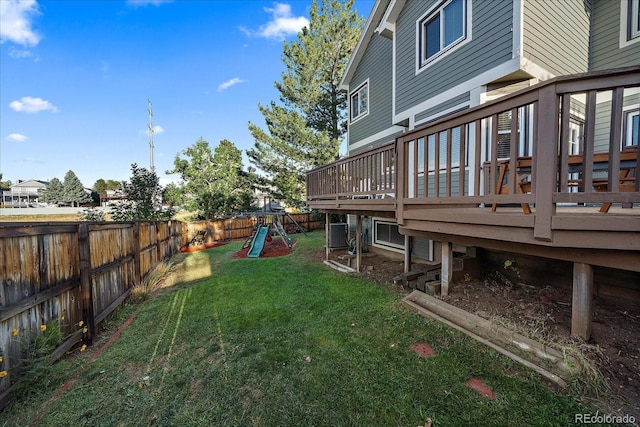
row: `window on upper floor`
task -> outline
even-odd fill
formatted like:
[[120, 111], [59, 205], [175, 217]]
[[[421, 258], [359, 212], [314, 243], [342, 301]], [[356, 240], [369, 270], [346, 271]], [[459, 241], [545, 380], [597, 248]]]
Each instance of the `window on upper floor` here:
[[629, 40], [640, 37], [640, 0], [628, 0], [629, 4], [628, 9], [628, 38]]
[[418, 45], [419, 67], [422, 67], [433, 61], [455, 46], [459, 44], [467, 38], [467, 0], [446, 0], [430, 11], [418, 21]]
[[350, 121], [353, 122], [363, 117], [368, 114], [369, 110], [368, 95], [368, 81], [356, 89], [350, 96]]
[[633, 43], [640, 42], [640, 0], [620, 0], [620, 8], [621, 12], [620, 17], [620, 49]]

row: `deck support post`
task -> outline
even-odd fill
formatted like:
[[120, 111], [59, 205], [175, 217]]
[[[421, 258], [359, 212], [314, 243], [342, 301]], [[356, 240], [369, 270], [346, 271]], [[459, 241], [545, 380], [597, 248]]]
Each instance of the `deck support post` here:
[[325, 213], [325, 258], [328, 262], [329, 259], [330, 247], [330, 215], [327, 211], [327, 213]]
[[443, 241], [441, 244], [441, 296], [448, 296], [449, 286], [453, 276], [453, 252], [452, 243]]
[[571, 334], [586, 340], [590, 338], [592, 326], [593, 300], [593, 267], [588, 264], [575, 262], [573, 268], [573, 286], [572, 309]]
[[405, 234], [404, 239], [404, 273], [408, 273], [411, 269], [411, 236]]
[[362, 244], [362, 216], [357, 214], [356, 219], [356, 243], [357, 247], [356, 254], [356, 272], [361, 272], [361, 266]]

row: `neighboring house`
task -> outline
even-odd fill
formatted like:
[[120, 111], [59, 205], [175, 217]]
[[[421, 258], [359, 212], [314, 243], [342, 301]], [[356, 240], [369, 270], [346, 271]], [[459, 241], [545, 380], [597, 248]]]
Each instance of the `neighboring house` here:
[[[640, 271], [638, 216], [589, 226], [571, 239], [557, 237], [581, 228], [573, 223], [560, 232], [552, 229], [562, 221], [553, 217], [558, 206], [594, 201], [604, 205], [605, 195], [589, 193], [603, 190], [599, 180], [605, 181], [604, 191], [616, 194], [607, 199], [627, 206], [640, 201], [637, 183], [629, 194], [627, 185], [636, 176], [637, 152], [640, 109], [639, 70], [606, 71], [640, 65], [640, 0], [577, 0], [553, 1], [521, 0], [377, 0], [351, 58], [341, 84], [350, 97], [347, 158], [308, 173], [308, 206], [329, 213], [350, 214], [350, 224], [361, 226], [373, 247], [404, 254], [406, 270], [410, 267], [412, 257], [443, 264], [443, 279], [448, 281], [452, 243], [458, 252], [477, 245], [504, 251], [515, 251], [513, 243], [521, 243], [522, 253], [574, 261], [580, 259], [582, 248], [589, 248], [587, 229], [629, 226], [624, 242], [636, 235], [636, 244], [622, 245], [627, 251], [613, 257], [592, 257], [596, 265]], [[534, 215], [515, 218], [487, 216], [487, 206], [496, 206], [497, 200], [536, 207]], [[620, 168], [620, 183], [615, 172], [599, 171], [595, 162], [607, 155], [605, 163]], [[540, 247], [581, 247], [572, 257]], [[585, 157], [582, 170], [570, 161]], [[507, 177], [516, 176], [522, 182], [507, 184]], [[505, 99], [503, 109], [493, 106]], [[556, 98], [545, 95], [552, 89]], [[605, 92], [619, 84], [619, 90]], [[564, 77], [584, 73], [589, 76]], [[601, 250], [617, 249], [611, 245]]]
[[103, 193], [99, 195], [100, 199], [100, 206], [113, 206], [123, 202], [127, 200], [126, 195], [123, 188], [119, 189], [113, 190], [107, 190]]
[[5, 207], [33, 207], [38, 203], [43, 191], [47, 188], [50, 182], [37, 180], [18, 180], [18, 182], [12, 185], [8, 191], [3, 191], [2, 194], [3, 202]]
[[278, 212], [285, 211], [285, 207], [279, 202], [274, 199], [271, 195], [271, 191], [267, 190], [262, 190], [255, 188], [252, 193], [253, 199], [252, 206], [262, 211], [273, 212]]

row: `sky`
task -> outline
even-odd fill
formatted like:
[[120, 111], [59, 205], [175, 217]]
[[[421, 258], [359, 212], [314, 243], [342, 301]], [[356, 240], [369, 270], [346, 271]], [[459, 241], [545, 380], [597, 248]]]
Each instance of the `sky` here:
[[[283, 43], [292, 41], [303, 26], [307, 25], [311, 0], [288, 0], [283, 2], [250, 0], [0, 0], [0, 171], [4, 181], [62, 179], [71, 169], [86, 187], [92, 187], [98, 179], [130, 180], [132, 162], [149, 169], [151, 161], [149, 138], [149, 99], [152, 107], [154, 167], [162, 185], [179, 180], [178, 176], [164, 173], [172, 168], [174, 157], [203, 137], [213, 149], [225, 138], [244, 151], [253, 147], [254, 141], [248, 129], [248, 122], [267, 128], [257, 105], [279, 100], [279, 93], [274, 86], [284, 69], [281, 59]], [[365, 20], [376, 0], [356, 0], [355, 9]], [[245, 167], [250, 165], [245, 155]]]

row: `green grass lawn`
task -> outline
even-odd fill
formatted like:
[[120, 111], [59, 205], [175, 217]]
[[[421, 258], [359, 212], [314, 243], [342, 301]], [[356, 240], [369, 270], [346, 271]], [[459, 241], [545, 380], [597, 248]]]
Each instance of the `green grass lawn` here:
[[[595, 412], [566, 396], [553, 393], [532, 373], [509, 359], [450, 328], [412, 313], [400, 304], [401, 296], [386, 287], [336, 272], [303, 256], [322, 249], [323, 233], [317, 232], [299, 238], [292, 254], [281, 258], [257, 259], [233, 259], [233, 254], [240, 249], [240, 242], [197, 253], [177, 255], [182, 261], [176, 273], [179, 283], [162, 289], [142, 306], [126, 305], [111, 323], [115, 325], [134, 311], [137, 317], [114, 344], [96, 358], [90, 356], [101, 343], [58, 364], [52, 386], [32, 390], [28, 397], [12, 402], [0, 416], [0, 426], [67, 426], [71, 425], [112, 426], [421, 426], [429, 416], [436, 426], [532, 426], [572, 425], [575, 413]], [[497, 397], [489, 401], [464, 384], [471, 377], [479, 378], [495, 390]], [[436, 355], [423, 359], [409, 347], [416, 342], [429, 342]], [[78, 381], [56, 399], [51, 398], [74, 370], [80, 370]], [[102, 343], [115, 326], [101, 336]]]

